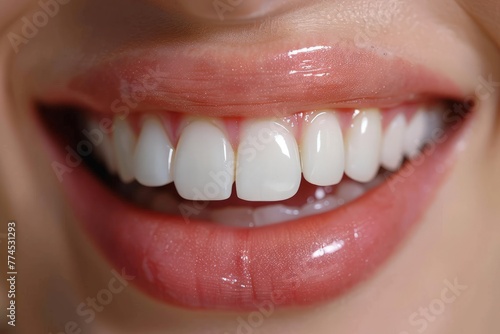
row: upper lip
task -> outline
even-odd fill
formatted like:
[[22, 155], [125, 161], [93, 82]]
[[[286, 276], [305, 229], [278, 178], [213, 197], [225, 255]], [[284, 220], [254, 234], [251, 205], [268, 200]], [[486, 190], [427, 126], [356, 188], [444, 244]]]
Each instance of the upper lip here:
[[422, 99], [460, 99], [463, 94], [455, 84], [444, 76], [431, 71], [424, 66], [388, 53], [377, 53], [353, 47], [314, 45], [283, 48], [282, 50], [245, 52], [231, 49], [227, 52], [206, 51], [200, 52], [195, 48], [140, 49], [122, 54], [94, 65], [83, 73], [67, 80], [65, 84], [44, 92], [43, 97], [46, 102], [78, 104], [92, 111], [110, 113], [125, 108], [129, 111], [169, 111], [216, 117], [252, 117], [283, 116], [303, 111], [327, 108], [348, 108], [393, 106], [408, 101]]

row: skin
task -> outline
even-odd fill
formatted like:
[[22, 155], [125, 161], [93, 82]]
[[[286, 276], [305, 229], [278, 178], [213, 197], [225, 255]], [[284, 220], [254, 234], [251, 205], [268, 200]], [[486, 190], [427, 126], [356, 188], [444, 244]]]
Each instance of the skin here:
[[[300, 310], [274, 311], [253, 333], [499, 333], [500, 288], [497, 282], [500, 274], [500, 225], [498, 221], [500, 210], [498, 191], [500, 187], [500, 65], [498, 61], [500, 54], [500, 7], [495, 0], [366, 1], [327, 1], [290, 8], [276, 20], [270, 19], [258, 29], [247, 26], [204, 22], [203, 35], [198, 32], [195, 43], [201, 47], [219, 48], [221, 52], [236, 52], [229, 45], [236, 43], [243, 48], [265, 47], [270, 40], [297, 40], [318, 31], [336, 38], [353, 39], [361, 27], [356, 23], [363, 19], [370, 26], [390, 33], [375, 33], [370, 37], [374, 44], [390, 49], [407, 58], [418, 61], [449, 77], [469, 94], [476, 94], [478, 113], [459, 143], [454, 163], [417, 227], [395, 255], [371, 278], [340, 298], [327, 304]], [[50, 166], [50, 161], [33, 136], [33, 123], [27, 113], [27, 100], [55, 78], [49, 70], [57, 65], [70, 73], [81, 69], [79, 62], [57, 63], [53, 57], [45, 57], [44, 52], [54, 49], [54, 56], [65, 50], [75, 59], [102, 51], [96, 42], [104, 40], [108, 52], [115, 52], [117, 45], [128, 38], [131, 27], [111, 30], [104, 20], [97, 21], [96, 6], [109, 10], [109, 18], [116, 18], [129, 7], [135, 16], [145, 10], [147, 1], [75, 1], [61, 7], [61, 12], [16, 54], [6, 36], [10, 31], [19, 31], [20, 18], [38, 10], [37, 2], [3, 0], [0, 18], [0, 119], [0, 217], [1, 222], [17, 220], [18, 304], [17, 333], [60, 333], [79, 333], [72, 321], [93, 333], [170, 333], [237, 333], [239, 319], [248, 319], [249, 314], [194, 312], [161, 305], [147, 298], [130, 286], [113, 296], [113, 300], [88, 324], [74, 312], [77, 305], [95, 296], [108, 285], [113, 276], [108, 266], [80, 232]], [[167, 2], [151, 1], [162, 4], [163, 9], [197, 25], [199, 19], [191, 11]], [[168, 42], [170, 38], [189, 39], [187, 35], [159, 36], [160, 29], [142, 29], [142, 33], [153, 39]], [[452, 294], [441, 292], [456, 279], [464, 288], [452, 302]], [[100, 29], [75, 34], [82, 21]], [[495, 84], [486, 92], [478, 77], [491, 78]], [[67, 18], [83, 9], [89, 9], [79, 22]], [[433, 314], [429, 307], [439, 305], [439, 299], [444, 301], [445, 308]], [[391, 13], [389, 22], [381, 23], [381, 13]], [[1, 290], [0, 307], [5, 308], [5, 292]], [[6, 257], [2, 255], [2, 269]], [[120, 11], [114, 9], [120, 3]]]

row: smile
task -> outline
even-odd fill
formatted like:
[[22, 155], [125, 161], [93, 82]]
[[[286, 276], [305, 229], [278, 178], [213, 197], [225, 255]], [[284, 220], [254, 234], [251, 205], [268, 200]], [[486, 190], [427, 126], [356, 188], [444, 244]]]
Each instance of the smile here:
[[447, 172], [457, 142], [474, 108], [454, 84], [427, 69], [393, 55], [318, 45], [221, 58], [209, 52], [203, 56], [190, 50], [137, 51], [93, 65], [88, 71], [36, 97], [35, 114], [54, 160], [53, 167], [84, 230], [114, 267], [136, 277], [132, 283], [156, 300], [183, 307], [198, 309], [251, 310], [268, 301], [279, 307], [304, 306], [331, 300], [368, 278], [394, 253], [417, 221]]

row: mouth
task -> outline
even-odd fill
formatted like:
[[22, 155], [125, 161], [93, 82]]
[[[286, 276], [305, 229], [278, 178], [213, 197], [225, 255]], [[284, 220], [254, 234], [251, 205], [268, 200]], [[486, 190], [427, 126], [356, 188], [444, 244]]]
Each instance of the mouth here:
[[271, 54], [242, 56], [236, 61], [208, 56], [140, 53], [109, 60], [36, 98], [35, 114], [54, 160], [51, 164], [83, 228], [113, 266], [135, 277], [133, 284], [152, 297], [163, 302], [192, 309], [251, 310], [270, 302], [276, 307], [304, 306], [332, 300], [371, 276], [393, 254], [430, 203], [453, 158], [454, 148], [473, 106], [453, 83], [425, 68], [391, 55], [318, 46]]

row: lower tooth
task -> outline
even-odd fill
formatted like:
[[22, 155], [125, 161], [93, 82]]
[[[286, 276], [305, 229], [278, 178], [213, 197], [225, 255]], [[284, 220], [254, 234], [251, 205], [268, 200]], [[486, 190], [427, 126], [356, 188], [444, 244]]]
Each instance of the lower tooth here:
[[364, 186], [355, 182], [345, 181], [340, 184], [337, 192], [337, 196], [342, 199], [345, 203], [356, 199], [363, 195], [366, 191]]
[[[270, 225], [303, 218], [331, 211], [363, 195], [367, 190], [367, 186], [359, 184], [353, 181], [343, 180], [336, 188], [335, 193], [330, 193], [329, 187], [321, 187], [317, 189], [316, 193], [321, 193], [319, 198], [309, 197], [306, 204], [301, 207], [294, 207], [281, 204], [264, 206], [258, 208], [241, 206], [218, 209], [212, 209], [196, 210], [195, 214], [191, 216], [192, 219], [209, 221], [223, 225], [241, 228], [250, 228]], [[169, 193], [155, 191], [150, 188], [141, 187], [134, 191], [135, 200], [142, 205], [160, 213], [183, 215], [182, 207], [188, 208], [188, 212], [192, 213], [193, 203], [180, 201], [173, 195]], [[378, 177], [368, 185], [374, 185], [383, 181], [383, 177]]]
[[290, 208], [283, 205], [272, 205], [255, 209], [253, 215], [255, 227], [268, 225], [282, 222], [299, 218], [300, 210], [296, 208]]
[[344, 201], [340, 201], [336, 196], [328, 196], [324, 198], [313, 203], [309, 203], [303, 206], [300, 213], [301, 217], [305, 217], [330, 211], [342, 205]]
[[377, 187], [383, 183], [388, 177], [389, 175], [393, 175], [391, 174], [379, 174], [371, 181], [362, 185], [366, 192]]

